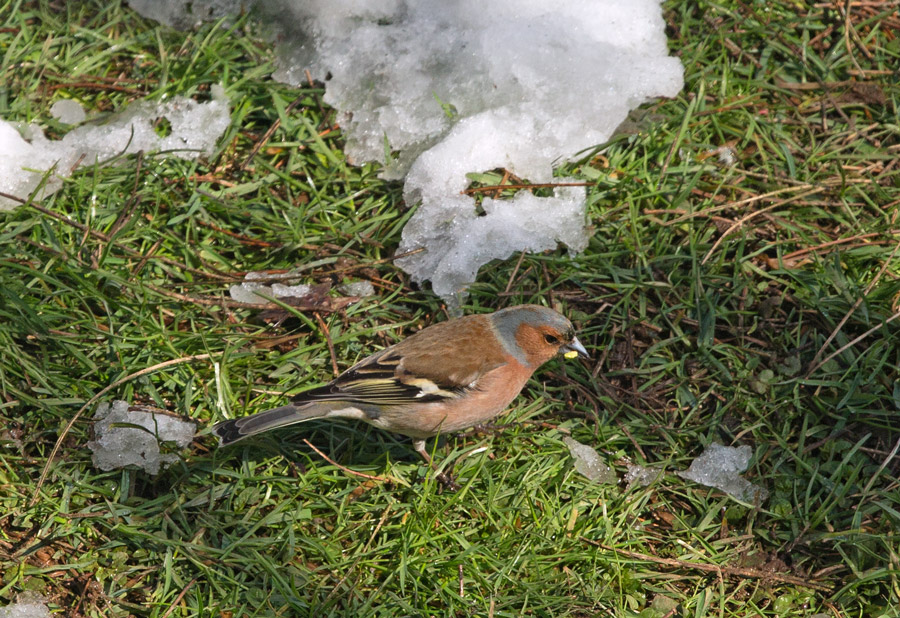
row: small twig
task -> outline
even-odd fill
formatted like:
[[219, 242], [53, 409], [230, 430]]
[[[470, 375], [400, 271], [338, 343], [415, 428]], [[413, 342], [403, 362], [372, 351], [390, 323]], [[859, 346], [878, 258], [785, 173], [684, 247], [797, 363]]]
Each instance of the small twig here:
[[[900, 247], [900, 244], [897, 244], [888, 259], [884, 262], [883, 266], [864, 291], [862, 296], [858, 299], [842, 319], [819, 349], [810, 365], [813, 368], [818, 368], [817, 363], [821, 356], [849, 319], [856, 310], [862, 303], [886, 271], [892, 260]], [[810, 370], [806, 375], [808, 379], [814, 369]]]
[[199, 578], [195, 577], [186, 584], [172, 603], [168, 608], [161, 618], [168, 618], [172, 613], [177, 606], [182, 600], [188, 591], [194, 584]]
[[857, 70], [862, 70], [862, 69], [852, 52], [851, 40], [866, 57], [869, 61], [873, 60], [873, 55], [865, 46], [855, 29], [852, 20], [851, 8], [852, 4], [851, 0], [846, 0], [845, 7], [837, 6], [839, 12], [843, 13], [844, 21], [844, 41], [847, 53]]
[[426, 248], [417, 248], [409, 251], [398, 253], [390, 257], [380, 259], [366, 262], [362, 262], [357, 264], [328, 271], [327, 270], [324, 274], [328, 276], [370, 267], [376, 265], [390, 262], [408, 257], [426, 251]]
[[665, 180], [665, 176], [677, 149], [678, 144], [680, 143], [680, 139], [674, 139], [671, 144], [659, 173], [659, 180], [656, 187], [657, 191], [660, 191]]
[[811, 367], [807, 373], [807, 377], [810, 375], [816, 370], [822, 366], [830, 360], [861, 341], [876, 331], [900, 317], [900, 312], [897, 312], [883, 322], [873, 327], [849, 342]]
[[129, 281], [133, 281], [142, 270], [150, 259], [163, 243], [164, 239], [161, 237], [153, 244], [144, 256], [132, 270]]
[[388, 516], [392, 508], [392, 504], [388, 503], [387, 507], [385, 508], [378, 523], [369, 538], [362, 551], [363, 554], [368, 551], [372, 543], [385, 523]]
[[759, 105], [760, 94], [752, 94], [742, 99], [725, 104], [714, 108], [697, 111], [693, 114], [694, 118], [723, 113], [727, 111], [731, 111]]
[[789, 82], [777, 77], [774, 80], [775, 85], [780, 88], [788, 90], [809, 91], [821, 90], [823, 87], [828, 89], [849, 86], [857, 82], [853, 80], [846, 80], [830, 82], [819, 82], [815, 83], [809, 82]]
[[352, 470], [336, 462], [330, 458], [306, 439], [302, 441], [327, 462], [335, 466], [339, 469], [351, 475], [356, 476], [370, 480], [382, 482], [390, 482], [392, 479], [370, 475]]
[[642, 449], [640, 445], [631, 433], [625, 424], [621, 422], [616, 422], [619, 427], [637, 450], [645, 462], [648, 461], [646, 455]]
[[584, 542], [621, 555], [662, 565], [678, 568], [714, 573], [720, 576], [725, 575], [743, 578], [760, 579], [766, 581], [773, 581], [806, 587], [824, 591], [832, 591], [830, 586], [810, 581], [806, 579], [794, 576], [763, 571], [751, 568], [729, 567], [659, 557], [617, 548], [583, 537], [579, 538]]
[[681, 216], [666, 222], [665, 226], [672, 226], [693, 219], [701, 217], [709, 217], [712, 213], [747, 205], [768, 199], [784, 193], [789, 193], [799, 191], [804, 191], [815, 188], [814, 185], [808, 184], [796, 185], [798, 186], [786, 187], [761, 194], [752, 196], [741, 200], [725, 203], [708, 209], [687, 213]]
[[340, 373], [337, 362], [334, 345], [328, 327], [326, 323], [318, 311], [313, 313], [313, 314], [323, 332], [330, 355], [334, 377], [338, 377]]
[[485, 186], [472, 188], [461, 191], [461, 194], [471, 195], [476, 193], [495, 192], [510, 189], [526, 189], [547, 188], [566, 187], [595, 186], [597, 182], [562, 182], [564, 183], [505, 184]]
[[205, 353], [197, 355], [175, 359], [156, 364], [124, 377], [105, 387], [84, 404], [75, 414], [66, 425], [60, 434], [52, 450], [42, 471], [28, 506], [33, 506], [37, 501], [41, 489], [49, 473], [50, 468], [66, 436], [84, 411], [108, 392], [121, 385], [136, 378], [170, 366], [198, 360], [204, 360], [210, 358], [211, 354]]
[[[239, 167], [240, 170], [245, 170], [250, 164], [260, 150], [269, 140], [281, 124], [281, 118], [279, 117], [274, 121], [270, 127], [258, 141], [254, 146], [247, 158]], [[294, 100], [285, 110], [284, 114], [287, 115], [303, 100], [303, 95]]]
[[520, 251], [520, 255], [514, 268], [510, 276], [507, 284], [504, 290], [504, 293], [508, 293], [511, 287], [525, 256], [525, 251]]
[[848, 75], [865, 77], [872, 76], [894, 75], [897, 71], [888, 69], [882, 70], [872, 69], [860, 70], [848, 69], [847, 71]]
[[862, 492], [863, 496], [867, 494], [878, 477], [881, 473], [894, 458], [897, 454], [898, 450], [900, 450], [900, 439], [897, 440], [892, 450], [883, 461], [877, 471], [872, 476], [865, 487]]
[[68, 83], [52, 84], [47, 87], [51, 91], [64, 88], [101, 90], [106, 90], [120, 92], [125, 94], [138, 95], [146, 95], [148, 91], [110, 84], [99, 84], [91, 82], [66, 82]]
[[142, 149], [136, 154], [135, 169], [135, 178], [130, 198], [111, 227], [108, 234], [111, 239], [115, 237], [120, 230], [124, 228], [133, 216], [136, 207], [139, 202], [138, 196], [138, 192], [141, 175], [144, 153]]
[[493, 195], [494, 199], [500, 199], [503, 187], [508, 186], [508, 182], [510, 178], [511, 174], [508, 169], [504, 169], [502, 178]]
[[[322, 104], [321, 97], [317, 93], [314, 97], [319, 112], [321, 117], [321, 122], [318, 128], [321, 129], [322, 123], [325, 123], [328, 118], [328, 114]], [[309, 69], [305, 69], [305, 75], [310, 89], [316, 89], [315, 81], [314, 80]]]
[[[237, 240], [243, 244], [255, 246], [278, 248], [282, 247], [284, 243], [276, 243], [255, 239], [230, 231], [211, 223], [195, 219], [194, 223], [200, 226], [208, 228]], [[317, 247], [307, 246], [302, 248], [309, 250], [315, 249]]]
[[811, 247], [800, 249], [782, 256], [783, 260], [788, 261], [793, 260], [808, 253], [817, 253], [833, 246], [866, 239], [871, 237], [880, 235], [879, 231], [874, 233], [862, 234], [846, 238], [843, 238], [827, 242]]
[[364, 552], [357, 557], [347, 570], [346, 574], [332, 587], [332, 589], [325, 598], [322, 604], [324, 606], [328, 606], [328, 603], [338, 594], [342, 592], [342, 588], [345, 583], [356, 570], [357, 567], [364, 557]]
[[766, 207], [748, 214], [743, 217], [736, 222], [720, 236], [701, 261], [701, 264], [705, 264], [710, 258], [726, 238], [733, 232], [742, 227], [749, 220], [769, 211], [806, 196], [819, 192], [822, 189], [814, 188], [805, 192], [792, 197], [781, 200]]
[[[340, 298], [335, 298], [335, 303], [329, 304], [312, 302], [284, 303], [267, 302], [261, 303], [246, 303], [219, 296], [193, 296], [167, 290], [144, 282], [145, 287], [163, 296], [203, 306], [219, 306], [233, 309], [274, 310], [284, 309], [285, 305], [297, 311], [304, 312], [314, 311], [335, 312], [340, 310], [355, 300], [347, 301], [342, 304]], [[356, 299], [356, 297], [343, 297], [343, 299]], [[302, 300], [306, 297], [302, 297], [296, 300]]]

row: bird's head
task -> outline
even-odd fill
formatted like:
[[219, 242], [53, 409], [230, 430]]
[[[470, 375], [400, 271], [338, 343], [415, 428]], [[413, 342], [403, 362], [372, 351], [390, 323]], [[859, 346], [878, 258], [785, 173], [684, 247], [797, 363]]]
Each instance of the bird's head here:
[[566, 317], [551, 309], [536, 305], [520, 305], [498, 311], [491, 315], [493, 326], [506, 350], [514, 356], [523, 364], [535, 369], [558, 354], [571, 358], [577, 357], [590, 358], [587, 352], [576, 336], [572, 324]]

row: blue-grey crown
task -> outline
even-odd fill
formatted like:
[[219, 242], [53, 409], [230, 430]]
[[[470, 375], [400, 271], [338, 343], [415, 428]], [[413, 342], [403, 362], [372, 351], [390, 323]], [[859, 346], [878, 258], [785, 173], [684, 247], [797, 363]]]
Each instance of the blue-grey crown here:
[[490, 315], [493, 324], [507, 352], [514, 356], [520, 363], [527, 364], [524, 353], [515, 343], [515, 336], [520, 325], [526, 321], [537, 326], [545, 325], [550, 326], [562, 333], [566, 333], [573, 330], [571, 323], [566, 317], [551, 309], [537, 305], [519, 305], [498, 311]]

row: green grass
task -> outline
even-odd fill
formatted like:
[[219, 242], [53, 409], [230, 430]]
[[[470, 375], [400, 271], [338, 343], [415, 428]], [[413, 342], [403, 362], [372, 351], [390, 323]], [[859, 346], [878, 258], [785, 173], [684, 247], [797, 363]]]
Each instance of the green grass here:
[[[335, 113], [322, 104], [319, 86], [297, 89], [271, 82], [272, 52], [246, 18], [179, 33], [147, 22], [116, 3], [0, 2], [0, 115], [62, 133], [47, 111], [58, 98], [75, 98], [93, 112], [115, 112], [131, 100], [183, 94], [205, 100], [211, 84], [223, 82], [233, 105], [233, 125], [210, 160], [189, 162], [151, 153], [104, 167], [82, 166], [53, 197], [0, 215], [0, 605], [26, 590], [39, 591], [65, 616], [815, 616], [897, 616], [900, 603], [898, 442], [900, 263], [897, 250], [900, 204], [900, 25], [894, 4], [745, 3], [738, 1], [666, 4], [671, 46], [686, 66], [686, 87], [679, 98], [652, 104], [634, 117], [636, 127], [559, 172], [588, 182], [592, 236], [588, 250], [573, 260], [562, 251], [513, 258], [484, 270], [468, 301], [470, 313], [528, 301], [559, 305], [575, 321], [594, 358], [589, 364], [552, 362], [530, 383], [497, 433], [449, 437], [436, 454], [453, 462], [463, 489], [443, 493], [404, 439], [352, 423], [313, 422], [219, 452], [209, 436], [198, 437], [177, 464], [154, 478], [134, 469], [100, 472], [90, 465], [91, 405], [74, 424], [51, 463], [53, 446], [75, 413], [102, 390], [121, 381], [104, 396], [165, 408], [202, 425], [278, 405], [282, 394], [322, 383], [331, 377], [330, 337], [340, 369], [446, 314], [438, 298], [416, 287], [390, 262], [413, 204], [403, 204], [400, 185], [379, 180], [377, 167], [347, 164]], [[372, 280], [378, 294], [334, 312], [285, 310], [268, 316], [227, 302], [227, 288], [249, 271], [302, 268], [307, 284]], [[749, 478], [772, 494], [763, 505], [744, 504], [675, 476], [712, 441], [753, 447]], [[576, 473], [561, 437], [568, 434], [599, 449], [621, 477], [629, 461], [664, 468], [668, 474], [646, 489], [591, 484]], [[304, 439], [349, 470], [389, 479], [382, 483], [351, 474], [321, 458]], [[208, 356], [132, 376], [159, 364], [203, 354]], [[718, 162], [722, 147], [734, 151], [734, 166]], [[275, 122], [280, 124], [251, 160], [251, 153]]]

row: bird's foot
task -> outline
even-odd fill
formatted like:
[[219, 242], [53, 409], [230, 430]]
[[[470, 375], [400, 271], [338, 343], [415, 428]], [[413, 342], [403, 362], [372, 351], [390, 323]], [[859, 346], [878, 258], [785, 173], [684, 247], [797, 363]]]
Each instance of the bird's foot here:
[[511, 424], [504, 424], [500, 425], [490, 422], [472, 426], [468, 431], [459, 433], [460, 436], [467, 437], [477, 435], [493, 435], [511, 426]]
[[440, 484], [443, 489], [453, 492], [455, 492], [461, 489], [461, 485], [458, 484], [453, 476], [442, 472], [436, 472], [435, 478]]
[[443, 472], [438, 465], [435, 464], [432, 458], [425, 448], [425, 440], [414, 440], [414, 448], [434, 472], [434, 477], [440, 484], [442, 488], [451, 491], [455, 491], [459, 490], [461, 486], [456, 482], [452, 474]]

